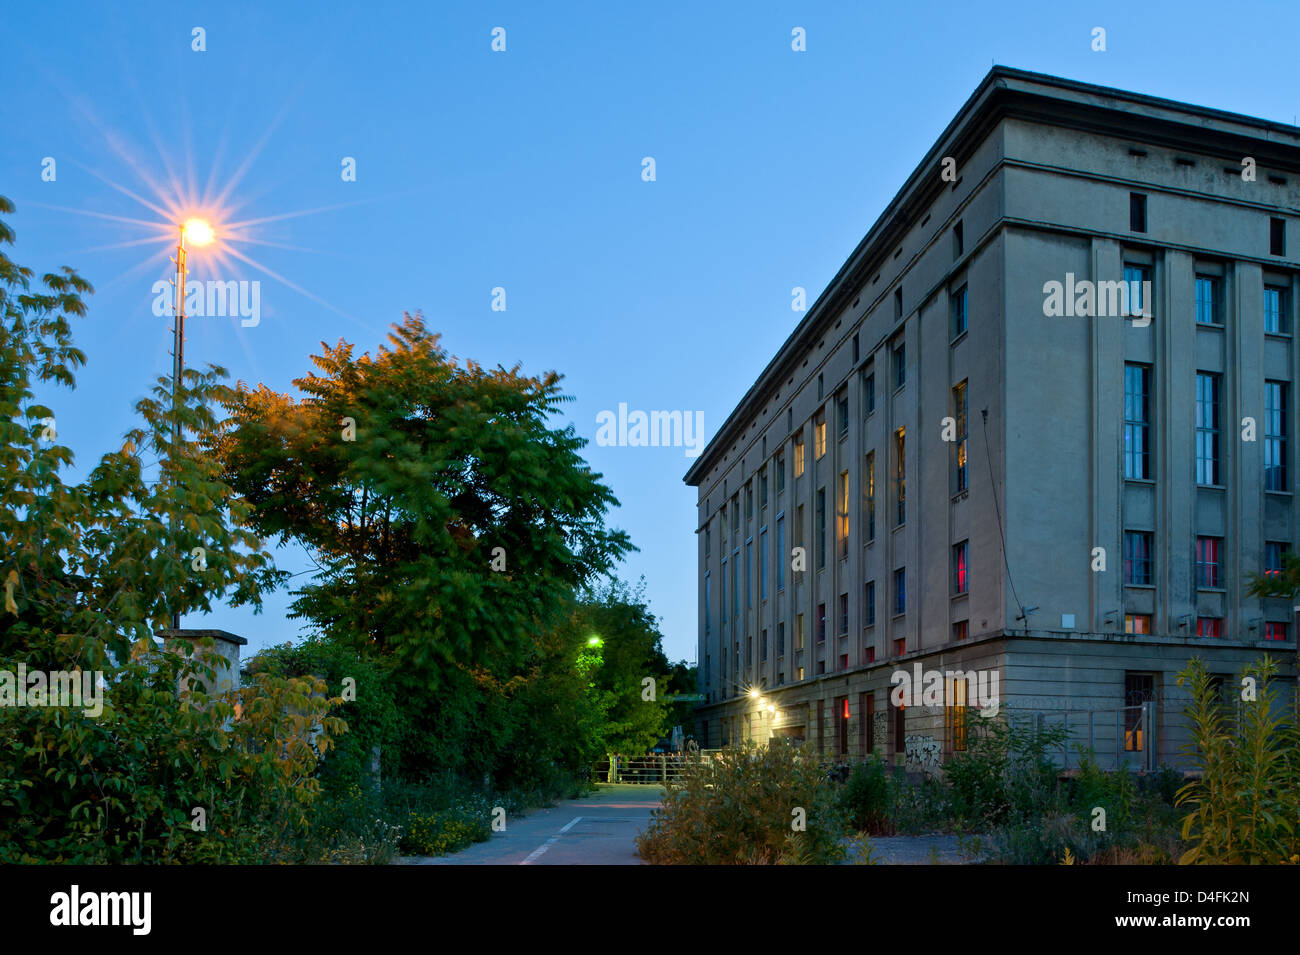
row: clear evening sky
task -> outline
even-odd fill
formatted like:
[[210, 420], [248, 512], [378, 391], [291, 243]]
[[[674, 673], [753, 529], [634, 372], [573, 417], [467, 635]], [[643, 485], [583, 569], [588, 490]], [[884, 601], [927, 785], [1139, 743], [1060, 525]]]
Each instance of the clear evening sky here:
[[[455, 356], [562, 373], [575, 402], [564, 407], [622, 505], [609, 518], [641, 548], [619, 570], [631, 582], [643, 574], [672, 658], [695, 659], [695, 495], [680, 480], [690, 463], [682, 448], [596, 446], [597, 414], [618, 409], [701, 412], [710, 438], [796, 324], [790, 289], [803, 285], [812, 303], [993, 62], [1289, 122], [1300, 112], [1294, 50], [1300, 15], [1295, 4], [1059, 3], [1013, 3], [635, 3], [5, 3], [5, 62], [0, 90], [0, 192], [17, 202], [15, 260], [41, 272], [72, 264], [98, 289], [75, 333], [89, 360], [73, 393], [51, 392], [59, 433], [83, 473], [135, 423], [131, 407], [171, 365], [169, 319], [153, 315], [153, 283], [169, 278], [165, 241], [130, 245], [152, 233], [121, 218], [166, 222], [150, 204], [225, 190], [236, 220], [261, 220], [235, 248], [266, 270], [232, 258], [214, 275], [194, 251], [192, 278], [261, 282], [261, 322], [246, 328], [238, 317], [192, 319], [187, 325], [186, 364], [221, 363], [236, 378], [286, 391], [324, 339], [374, 350], [403, 311], [420, 309]], [[252, 650], [299, 636], [282, 590], [260, 616], [228, 609], [183, 621], [244, 634]], [[295, 573], [311, 566], [298, 550], [280, 551], [278, 565]], [[342, 181], [343, 157], [356, 159], [356, 182]], [[1092, 29], [1106, 29], [1106, 52], [1092, 51]], [[492, 52], [493, 28], [505, 28], [506, 52]], [[790, 49], [795, 27], [806, 30], [806, 52]], [[495, 287], [506, 289], [506, 311], [491, 310]], [[654, 157], [656, 181], [642, 180], [643, 157]], [[204, 28], [206, 51], [192, 50], [194, 27]], [[41, 179], [46, 156], [56, 160], [54, 182]]]

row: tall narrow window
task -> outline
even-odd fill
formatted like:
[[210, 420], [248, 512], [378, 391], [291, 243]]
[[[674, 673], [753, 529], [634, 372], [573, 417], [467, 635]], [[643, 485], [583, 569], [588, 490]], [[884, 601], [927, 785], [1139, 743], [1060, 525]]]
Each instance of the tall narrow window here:
[[1150, 391], [1150, 366], [1137, 364], [1125, 364], [1125, 404], [1124, 455], [1125, 477], [1132, 479], [1149, 479], [1152, 473], [1150, 455], [1151, 440]]
[[733, 549], [732, 560], [732, 579], [731, 583], [732, 595], [732, 613], [734, 618], [739, 618], [741, 611], [740, 583], [739, 579], [740, 565], [741, 561], [739, 548]]
[[967, 491], [967, 382], [962, 382], [953, 389], [956, 431], [955, 452], [955, 475], [956, 493]]
[[817, 570], [824, 569], [826, 557], [826, 493], [824, 488], [819, 488], [816, 493], [815, 500], [815, 518], [817, 522], [816, 538], [817, 558]]
[[1223, 585], [1221, 555], [1222, 539], [1215, 537], [1198, 537], [1196, 555], [1197, 587], [1201, 589], [1220, 589]]
[[844, 636], [848, 634], [848, 595], [846, 593], [839, 596], [839, 635]]
[[785, 622], [779, 622], [777, 626], [777, 657], [783, 657], [785, 653]]
[[1152, 535], [1148, 532], [1139, 532], [1125, 531], [1124, 536], [1124, 554], [1125, 584], [1147, 586], [1152, 584], [1152, 568], [1151, 551]]
[[1286, 246], [1285, 239], [1285, 219], [1279, 218], [1270, 218], [1270, 254], [1278, 256], [1285, 255]]
[[764, 511], [768, 505], [769, 489], [768, 469], [764, 466], [760, 471], [759, 476], [759, 504], [760, 512]]
[[826, 454], [826, 424], [824, 412], [819, 411], [814, 420], [814, 435], [815, 451], [814, 449], [815, 460], [819, 460]]
[[797, 478], [803, 475], [805, 470], [805, 445], [802, 432], [796, 435], [794, 443], [794, 476]]
[[866, 512], [865, 516], [866, 532], [866, 539], [871, 542], [875, 537], [875, 469], [874, 452], [869, 452], [866, 456], [864, 477], [865, 485], [865, 500]]
[[705, 523], [704, 530], [704, 552], [706, 559], [711, 555], [711, 521]]
[[1146, 195], [1137, 193], [1130, 193], [1130, 231], [1144, 234], [1147, 230], [1146, 219]]
[[1264, 577], [1276, 577], [1281, 575], [1284, 568], [1284, 554], [1289, 550], [1289, 545], [1284, 542], [1266, 542], [1264, 552]]
[[895, 389], [900, 388], [904, 385], [905, 381], [906, 362], [905, 347], [905, 343], [900, 339], [894, 346], [892, 352], [893, 362], [894, 384]]
[[778, 593], [785, 589], [785, 573], [789, 556], [786, 552], [785, 541], [785, 519], [783, 514], [777, 517], [776, 528], [776, 565], [777, 589]]
[[902, 301], [902, 290], [901, 285], [895, 289], [894, 296], [894, 316], [896, 320], [901, 319], [903, 314]]
[[953, 594], [964, 594], [968, 592], [968, 578], [967, 580], [969, 541], [963, 541], [953, 546], [952, 550], [953, 576]]
[[849, 533], [849, 473], [847, 469], [840, 473], [837, 491], [837, 557], [844, 560], [848, 555]]
[[841, 393], [837, 399], [837, 422], [838, 438], [842, 439], [847, 437], [849, 428], [849, 408], [848, 397], [846, 393]]
[[776, 482], [776, 493], [779, 502], [785, 489], [786, 481], [784, 463], [784, 454], [778, 454], [775, 460]]
[[864, 604], [865, 626], [870, 627], [875, 625], [875, 582], [873, 580], [865, 582], [864, 591]]
[[[805, 540], [804, 505], [799, 503], [796, 508], [794, 531], [794, 545], [804, 555], [800, 565], [806, 568], [806, 554], [804, 550]], [[803, 570], [796, 570], [794, 579], [796, 583], [803, 583]]]
[[952, 338], [956, 339], [966, 332], [968, 323], [967, 307], [968, 295], [967, 285], [962, 285], [952, 296]]
[[712, 599], [711, 595], [712, 585], [710, 574], [706, 571], [704, 580], [705, 588], [705, 630], [706, 636], [711, 633], [712, 609]]
[[794, 651], [803, 651], [805, 644], [805, 621], [804, 614], [796, 614], [795, 627]]
[[875, 400], [874, 373], [868, 373], [864, 379], [864, 400], [865, 414], [870, 416], [875, 410]]
[[905, 523], [906, 509], [905, 429], [901, 428], [895, 432], [896, 458], [896, 472], [895, 476], [897, 505], [896, 524], [901, 525]]
[[1288, 491], [1286, 467], [1288, 419], [1286, 403], [1287, 395], [1287, 383], [1273, 381], [1265, 381], [1265, 489], [1269, 491]]
[[1123, 275], [1128, 298], [1128, 311], [1130, 315], [1142, 315], [1147, 317], [1153, 303], [1149, 300], [1151, 289], [1151, 269], [1147, 266], [1126, 263], [1123, 268]]
[[945, 723], [951, 750], [957, 752], [966, 751], [966, 711], [968, 683], [964, 678], [950, 679], [951, 696], [947, 697], [948, 704], [945, 708]]
[[767, 528], [763, 527], [760, 532], [759, 543], [759, 582], [760, 599], [764, 601], [768, 600], [768, 533]]
[[894, 610], [895, 615], [900, 615], [906, 612], [906, 569], [897, 569], [894, 574], [895, 593]]
[[1220, 484], [1220, 376], [1212, 373], [1198, 373], [1196, 383], [1196, 471], [1198, 484], [1212, 486]]
[[727, 579], [728, 563], [727, 558], [723, 557], [721, 562], [720, 593], [721, 621], [725, 631], [725, 626], [728, 619], [727, 586]]
[[1195, 280], [1196, 302], [1196, 320], [1199, 325], [1219, 325], [1223, 324], [1220, 305], [1219, 281], [1216, 277], [1201, 275], [1197, 275]]
[[816, 631], [816, 639], [818, 644], [824, 643], [826, 634], [826, 608], [824, 603], [817, 605], [817, 612], [815, 621]]
[[760, 637], [760, 662], [766, 662], [768, 658], [768, 630], [762, 629]]
[[1271, 334], [1289, 334], [1289, 325], [1287, 313], [1287, 291], [1285, 287], [1268, 285], [1264, 289], [1264, 332]]
[[953, 231], [953, 238], [954, 258], [959, 258], [964, 252], [964, 232], [963, 223], [960, 219], [955, 225]]

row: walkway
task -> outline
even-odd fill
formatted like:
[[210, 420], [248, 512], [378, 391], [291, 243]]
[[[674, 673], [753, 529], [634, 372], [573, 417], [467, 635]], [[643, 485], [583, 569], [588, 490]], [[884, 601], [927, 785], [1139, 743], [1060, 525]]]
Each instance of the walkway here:
[[493, 834], [491, 839], [449, 856], [407, 858], [407, 864], [449, 865], [643, 865], [636, 852], [635, 837], [648, 826], [651, 811], [661, 805], [662, 787], [651, 785], [601, 784], [593, 795], [563, 802], [552, 808], [535, 810], [516, 820], [507, 819], [505, 831]]

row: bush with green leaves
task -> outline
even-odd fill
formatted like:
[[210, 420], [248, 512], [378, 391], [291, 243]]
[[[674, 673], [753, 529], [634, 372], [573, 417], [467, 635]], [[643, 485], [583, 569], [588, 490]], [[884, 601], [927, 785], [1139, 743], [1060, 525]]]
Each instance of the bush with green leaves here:
[[726, 749], [709, 759], [689, 758], [681, 778], [669, 783], [661, 807], [653, 812], [650, 825], [637, 839], [640, 857], [653, 864], [717, 865], [738, 864], [822, 864], [838, 862], [844, 858], [842, 839], [845, 829], [835, 785], [827, 779], [828, 763], [803, 749], [776, 740], [763, 747], [751, 742]]
[[1178, 677], [1179, 685], [1189, 686], [1192, 698], [1185, 711], [1192, 728], [1192, 740], [1187, 749], [1200, 774], [1178, 792], [1177, 804], [1190, 810], [1183, 820], [1182, 836], [1192, 844], [1179, 861], [1185, 864], [1259, 864], [1300, 863], [1300, 734], [1289, 700], [1281, 700], [1274, 681], [1278, 662], [1267, 656], [1243, 670], [1243, 679], [1253, 681], [1255, 693], [1230, 709], [1221, 699], [1220, 692], [1202, 660], [1194, 657]]

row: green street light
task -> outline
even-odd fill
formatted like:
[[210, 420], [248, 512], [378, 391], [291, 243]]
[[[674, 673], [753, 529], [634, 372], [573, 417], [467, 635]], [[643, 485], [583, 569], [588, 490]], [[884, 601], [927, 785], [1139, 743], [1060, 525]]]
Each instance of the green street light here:
[[590, 647], [598, 647], [604, 645], [602, 640], [599, 636], [593, 635], [587, 640], [587, 645]]

